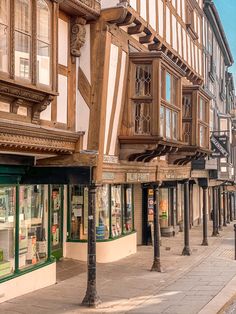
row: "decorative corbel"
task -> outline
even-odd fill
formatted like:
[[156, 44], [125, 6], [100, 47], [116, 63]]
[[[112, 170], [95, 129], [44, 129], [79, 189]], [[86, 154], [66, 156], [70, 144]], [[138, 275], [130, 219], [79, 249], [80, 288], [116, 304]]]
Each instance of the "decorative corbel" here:
[[22, 99], [16, 98], [18, 99], [13, 100], [11, 103], [11, 112], [17, 114], [17, 113], [19, 106], [21, 106], [23, 104], [24, 100]]
[[73, 18], [71, 22], [71, 40], [70, 44], [71, 50], [72, 59], [72, 63], [75, 63], [75, 59], [76, 57], [80, 57], [81, 54], [80, 49], [84, 46], [85, 42], [86, 32], [85, 23], [86, 25], [86, 19], [79, 17], [75, 17], [77, 18]]
[[48, 105], [52, 102], [53, 98], [53, 96], [51, 95], [47, 95], [41, 103], [36, 103], [38, 104], [33, 105], [32, 110], [32, 123], [37, 124], [39, 123], [40, 115], [40, 113], [46, 109]]

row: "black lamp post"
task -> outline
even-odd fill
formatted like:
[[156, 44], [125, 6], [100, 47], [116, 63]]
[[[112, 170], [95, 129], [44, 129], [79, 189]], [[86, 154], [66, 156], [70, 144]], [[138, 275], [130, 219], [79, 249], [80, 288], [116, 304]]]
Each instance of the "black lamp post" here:
[[93, 184], [89, 186], [88, 203], [88, 259], [87, 263], [88, 267], [87, 280], [87, 289], [86, 294], [82, 302], [82, 305], [90, 307], [97, 307], [101, 302], [101, 301], [97, 293], [96, 286], [96, 186], [97, 185]]
[[154, 215], [153, 219], [154, 227], [154, 238], [153, 242], [154, 250], [154, 257], [153, 264], [151, 270], [151, 271], [162, 272], [161, 264], [160, 259], [160, 242], [159, 223], [159, 184], [153, 186], [154, 196]]
[[202, 187], [203, 191], [203, 238], [202, 245], [204, 246], [208, 246], [207, 229], [207, 189], [208, 191], [207, 186], [204, 186]]
[[184, 182], [184, 248], [182, 252], [182, 255], [190, 256], [191, 254], [190, 246], [189, 245], [189, 227], [190, 223], [189, 212], [189, 181], [187, 180], [185, 181]]

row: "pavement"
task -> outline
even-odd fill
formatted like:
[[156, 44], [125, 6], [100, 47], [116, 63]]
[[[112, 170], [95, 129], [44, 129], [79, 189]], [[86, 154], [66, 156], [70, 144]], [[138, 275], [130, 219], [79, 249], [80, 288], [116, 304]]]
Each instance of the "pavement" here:
[[151, 313], [178, 314], [209, 314], [226, 313], [227, 302], [235, 298], [236, 288], [236, 261], [234, 261], [234, 238], [233, 223], [223, 228], [218, 237], [211, 237], [212, 229], [211, 223], [209, 221], [209, 246], [201, 246], [202, 238], [202, 226], [193, 227], [190, 231], [190, 245], [192, 252], [191, 256], [182, 256], [184, 233], [178, 233], [174, 238], [162, 238], [161, 255], [161, 262], [164, 273], [150, 272], [153, 258], [153, 246], [140, 246], [136, 254], [116, 262], [107, 264], [97, 264], [97, 291], [102, 300], [102, 304], [96, 309], [82, 307], [81, 303], [86, 291], [86, 282], [87, 276], [85, 263], [68, 259], [58, 262], [58, 280], [57, 284], [11, 300], [0, 305], [0, 314], [7, 314], [19, 313], [26, 314], [83, 314], [92, 313], [103, 314], [107, 313], [124, 314], [147, 314]]

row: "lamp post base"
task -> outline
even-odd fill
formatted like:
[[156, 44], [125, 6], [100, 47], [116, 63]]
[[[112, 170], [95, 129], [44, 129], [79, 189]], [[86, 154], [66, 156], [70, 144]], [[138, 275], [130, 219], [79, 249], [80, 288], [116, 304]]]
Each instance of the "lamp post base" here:
[[160, 261], [160, 258], [155, 258], [153, 262], [153, 264], [151, 270], [151, 271], [162, 272], [163, 272]]
[[191, 251], [189, 247], [184, 247], [183, 252], [182, 250], [182, 255], [185, 256], [190, 256], [191, 255]]

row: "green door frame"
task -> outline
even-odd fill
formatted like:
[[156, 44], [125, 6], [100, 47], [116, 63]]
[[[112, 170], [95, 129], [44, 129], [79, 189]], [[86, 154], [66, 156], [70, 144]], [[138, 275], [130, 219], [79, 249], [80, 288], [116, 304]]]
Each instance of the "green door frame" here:
[[[62, 185], [58, 185], [54, 184], [56, 185], [49, 185], [49, 205], [50, 212], [49, 210], [50, 222], [50, 237], [51, 241], [49, 242], [51, 254], [53, 256], [58, 260], [63, 257], [63, 232], [64, 222], [63, 224], [64, 216], [64, 186]], [[57, 185], [60, 191], [61, 195], [60, 203], [61, 201], [60, 212], [60, 223], [59, 227], [60, 241], [61, 247], [57, 249], [53, 250], [52, 243], [52, 213], [53, 215], [52, 206], [52, 187]]]

